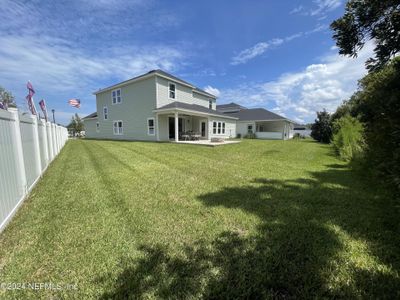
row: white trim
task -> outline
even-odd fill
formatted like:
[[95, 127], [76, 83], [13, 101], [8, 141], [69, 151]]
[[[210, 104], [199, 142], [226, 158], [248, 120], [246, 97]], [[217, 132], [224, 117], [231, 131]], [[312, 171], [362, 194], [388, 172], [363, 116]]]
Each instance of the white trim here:
[[[103, 106], [103, 120], [108, 120], [108, 107], [107, 106]], [[105, 109], [107, 110], [106, 114], [104, 110]]]
[[[168, 82], [168, 99], [176, 101], [177, 99], [177, 86], [175, 82], [169, 81]], [[171, 98], [170, 95], [171, 90], [170, 89], [170, 85], [174, 85], [174, 98]]]
[[[147, 119], [147, 134], [150, 136], [154, 136], [156, 132], [156, 126], [155, 119], [154, 117], [150, 117], [148, 118]], [[151, 135], [150, 131], [149, 120], [153, 120], [153, 132]]]
[[[221, 136], [226, 135], [226, 125], [225, 121], [212, 120], [212, 135], [219, 135]], [[215, 126], [216, 131], [214, 134], [214, 123], [216, 123], [216, 128]]]
[[[121, 120], [113, 120], [113, 135], [124, 135], [123, 130], [123, 121]], [[122, 126], [120, 128], [118, 125], [120, 124], [118, 124], [120, 121]], [[121, 129], [117, 131], [117, 134], [115, 130], [116, 128]], [[115, 122], [116, 124], [117, 122], [117, 127], [115, 127]]]
[[[111, 101], [112, 105], [114, 105], [121, 104], [122, 102], [122, 93], [121, 88], [119, 88], [111, 90]], [[115, 101], [116, 101], [114, 104], [114, 98], [113, 94], [115, 91]], [[118, 96], [120, 101], [118, 103]], [[118, 94], [118, 90], [119, 92], [119, 97]]]
[[283, 118], [281, 119], [265, 120], [239, 120], [237, 121], [242, 123], [253, 122], [266, 122], [283, 121], [287, 121], [287, 122], [295, 124], [297, 122], [292, 121], [288, 119]]
[[192, 110], [185, 109], [179, 108], [169, 108], [165, 109], [156, 109], [152, 111], [157, 113], [162, 112], [169, 112], [173, 113], [177, 111], [191, 113], [194, 115], [207, 116], [212, 116], [224, 119], [227, 119], [238, 120], [238, 118], [226, 116], [224, 115], [220, 115], [209, 113], [204, 112], [200, 112]]

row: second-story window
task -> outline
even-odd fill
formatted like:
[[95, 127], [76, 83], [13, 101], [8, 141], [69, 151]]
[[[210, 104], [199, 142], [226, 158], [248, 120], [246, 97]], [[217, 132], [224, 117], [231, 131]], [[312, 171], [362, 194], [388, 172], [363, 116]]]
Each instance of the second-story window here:
[[107, 120], [108, 118], [108, 108], [109, 107], [105, 106], [103, 108], [103, 116], [104, 120]]
[[176, 99], [176, 85], [173, 83], [169, 83], [169, 98], [172, 99]]
[[212, 100], [209, 100], [209, 109], [212, 109]]
[[112, 104], [118, 104], [122, 102], [121, 93], [121, 89], [117, 89], [112, 91]]

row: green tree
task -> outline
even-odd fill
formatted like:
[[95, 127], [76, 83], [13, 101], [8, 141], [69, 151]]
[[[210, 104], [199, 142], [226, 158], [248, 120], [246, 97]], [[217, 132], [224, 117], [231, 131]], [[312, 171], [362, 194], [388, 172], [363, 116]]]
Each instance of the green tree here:
[[364, 146], [363, 139], [363, 126], [361, 122], [357, 119], [347, 114], [339, 119], [333, 122], [333, 136], [332, 143], [336, 151], [341, 158], [347, 161], [353, 160], [361, 157], [363, 150]]
[[325, 110], [324, 110], [320, 112], [317, 112], [317, 118], [314, 123], [311, 127], [311, 137], [320, 142], [327, 143], [331, 142], [332, 135], [332, 131], [330, 119], [330, 114]]
[[370, 73], [360, 81], [361, 96], [361, 100], [356, 108], [362, 122], [366, 124], [366, 141], [368, 148], [368, 161], [380, 172], [387, 175], [400, 189], [400, 83], [400, 57], [396, 57], [390, 64], [378, 72]]
[[368, 40], [374, 40], [376, 46], [374, 50], [375, 58], [370, 58], [367, 62], [368, 69], [371, 71], [379, 69], [389, 62], [394, 55], [400, 51], [400, 4], [399, 0], [350, 0], [347, 3], [344, 15], [331, 24], [331, 28], [334, 32], [333, 36], [339, 49], [340, 54], [356, 57], [358, 53]]
[[15, 99], [15, 98], [12, 94], [12, 93], [6, 90], [2, 87], [0, 85], [0, 102], [1, 102], [7, 106], [16, 106], [14, 101]]
[[83, 122], [77, 113], [75, 113], [74, 117], [73, 115], [70, 122], [68, 126], [67, 127], [68, 129], [73, 131], [75, 135], [75, 133], [79, 133], [84, 130], [84, 124]]

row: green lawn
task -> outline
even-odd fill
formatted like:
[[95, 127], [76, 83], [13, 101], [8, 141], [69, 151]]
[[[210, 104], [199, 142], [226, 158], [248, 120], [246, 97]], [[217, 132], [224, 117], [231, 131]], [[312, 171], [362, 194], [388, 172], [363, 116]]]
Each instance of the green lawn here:
[[[50, 283], [62, 285], [60, 290], [0, 290], [0, 298], [52, 297], [59, 298], [125, 298], [128, 294], [133, 298], [294, 298], [326, 297], [353, 298], [400, 298], [400, 255], [399, 202], [369, 180], [367, 174], [356, 174], [332, 154], [330, 147], [310, 141], [266, 141], [248, 140], [241, 143], [213, 148], [200, 146], [154, 143], [73, 140], [68, 143], [7, 228], [0, 236], [0, 283]], [[66, 284], [76, 284], [77, 289], [67, 289]]]

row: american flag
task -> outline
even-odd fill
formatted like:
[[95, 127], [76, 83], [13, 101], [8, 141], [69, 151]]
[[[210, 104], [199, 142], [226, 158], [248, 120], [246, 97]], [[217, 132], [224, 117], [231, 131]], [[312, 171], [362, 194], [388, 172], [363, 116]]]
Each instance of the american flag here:
[[29, 109], [33, 115], [37, 115], [37, 113], [35, 105], [33, 100], [33, 96], [35, 93], [35, 92], [31, 83], [28, 80], [27, 87], [28, 91], [28, 95], [26, 97], [28, 104]]
[[72, 107], [80, 108], [80, 103], [81, 103], [79, 99], [72, 98], [74, 99], [71, 99], [68, 101], [69, 105], [74, 106]]
[[30, 81], [28, 81], [27, 86], [28, 92], [28, 96], [31, 98], [35, 93], [35, 92], [32, 85]]
[[42, 99], [43, 100], [39, 101], [39, 104], [44, 115], [46, 122], [48, 121], [48, 118], [46, 105], [44, 100]]

